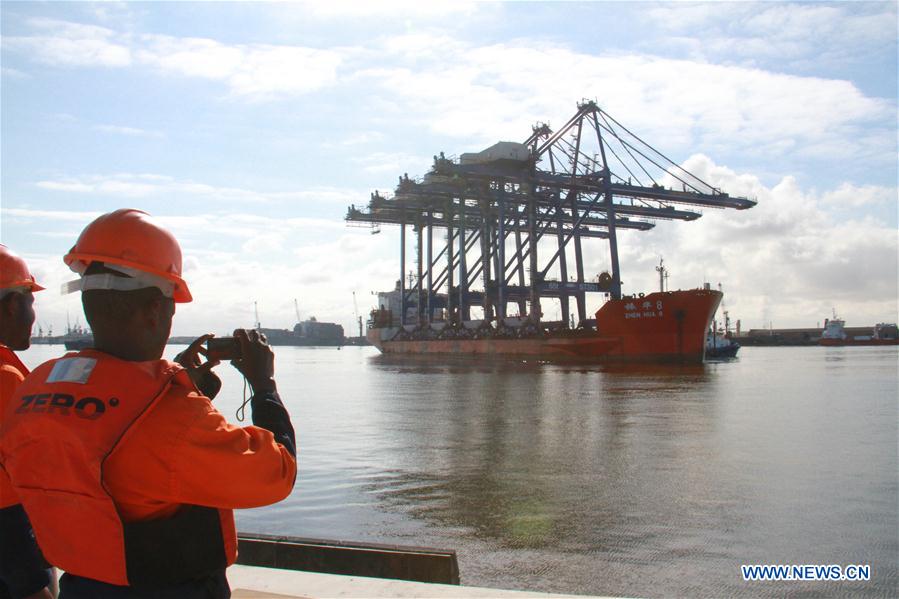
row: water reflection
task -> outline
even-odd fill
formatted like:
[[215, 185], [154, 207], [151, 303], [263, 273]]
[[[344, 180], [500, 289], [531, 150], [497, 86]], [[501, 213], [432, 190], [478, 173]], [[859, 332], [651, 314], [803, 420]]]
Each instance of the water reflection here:
[[[496, 542], [507, 548], [564, 547], [568, 550], [621, 552], [644, 542], [647, 532], [633, 526], [633, 505], [659, 500], [652, 509], [667, 511], [667, 497], [681, 492], [685, 482], [702, 475], [705, 460], [693, 460], [691, 437], [715, 429], [715, 377], [704, 367], [654, 367], [643, 365], [562, 366], [534, 363], [487, 362], [445, 365], [380, 358], [372, 362], [391, 375], [453, 373], [452, 377], [432, 378], [414, 399], [387, 394], [379, 396], [407, 457], [396, 456], [405, 466], [386, 487], [383, 480], [373, 487], [391, 507], [447, 527], [462, 527], [475, 537]], [[406, 418], [418, 402], [440, 403], [428, 419]], [[663, 460], [646, 460], [647, 455], [663, 456]]]
[[[369, 361], [374, 373], [371, 401], [383, 435], [393, 439], [385, 460], [394, 466], [389, 475], [366, 488], [389, 512], [422, 524], [433, 542], [457, 548], [467, 583], [612, 595], [773, 595], [833, 592], [833, 585], [814, 583], [748, 588], [739, 578], [740, 563], [841, 563], [853, 558], [878, 563], [881, 580], [853, 587], [854, 593], [879, 595], [896, 585], [896, 541], [882, 531], [895, 529], [897, 515], [883, 507], [896, 498], [895, 417], [896, 374], [894, 352], [878, 363], [856, 354], [838, 370], [816, 350], [747, 352], [742, 361], [691, 366], [549, 364], [465, 359], [449, 363], [381, 357]], [[846, 402], [862, 385], [868, 390], [863, 399]], [[872, 524], [858, 530], [859, 517]]]

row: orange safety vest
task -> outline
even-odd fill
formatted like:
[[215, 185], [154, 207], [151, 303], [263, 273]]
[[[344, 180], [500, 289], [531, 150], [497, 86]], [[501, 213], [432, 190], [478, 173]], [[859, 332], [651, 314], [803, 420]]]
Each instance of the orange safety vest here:
[[38, 542], [49, 562], [74, 575], [120, 585], [180, 583], [224, 568], [236, 560], [236, 536], [232, 511], [185, 505], [169, 519], [123, 523], [103, 478], [103, 465], [161, 399], [178, 401], [195, 389], [181, 366], [167, 361], [133, 363], [107, 356], [68, 354], [40, 365], [20, 386], [4, 410], [0, 422], [0, 458], [31, 521]]
[[[12, 350], [0, 343], [0, 416], [1, 418], [6, 406], [11, 399], [15, 391], [21, 383], [22, 379], [29, 374], [29, 370]], [[0, 510], [20, 503], [11, 487], [5, 472], [0, 472]]]

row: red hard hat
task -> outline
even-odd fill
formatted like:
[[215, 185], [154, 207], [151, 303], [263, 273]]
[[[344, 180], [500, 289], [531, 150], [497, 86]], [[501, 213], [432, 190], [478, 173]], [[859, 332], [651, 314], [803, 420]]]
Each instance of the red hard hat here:
[[182, 268], [182, 256], [179, 244], [171, 233], [157, 224], [147, 212], [134, 209], [121, 209], [99, 216], [83, 230], [76, 243], [64, 258], [64, 262], [74, 271], [80, 274], [93, 262], [124, 266], [164, 278], [175, 285], [173, 296], [174, 302], [191, 302], [192, 297], [185, 281], [181, 278]]
[[0, 244], [0, 290], [15, 288], [26, 288], [32, 292], [45, 289], [36, 283], [24, 260], [4, 245]]

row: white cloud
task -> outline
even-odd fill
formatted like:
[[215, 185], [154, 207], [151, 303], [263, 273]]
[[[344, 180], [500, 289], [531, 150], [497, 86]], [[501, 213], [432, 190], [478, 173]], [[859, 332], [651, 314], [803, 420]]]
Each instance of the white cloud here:
[[107, 39], [115, 35], [115, 31], [105, 27], [55, 19], [38, 17], [30, 19], [28, 22], [35, 29], [47, 31], [59, 36], [71, 39]]
[[120, 173], [112, 175], [93, 175], [35, 182], [36, 187], [51, 191], [80, 194], [90, 194], [131, 199], [138, 198], [153, 198], [173, 201], [179, 197], [189, 197], [236, 203], [301, 202], [306, 204], [317, 203], [348, 205], [368, 196], [368, 191], [329, 187], [315, 187], [303, 190], [270, 192], [230, 187], [216, 186], [200, 182], [179, 180], [165, 175]]
[[49, 220], [69, 222], [83, 222], [85, 224], [102, 213], [98, 211], [75, 211], [47, 210], [24, 208], [2, 208], [2, 214], [6, 217], [32, 220]]
[[146, 15], [146, 10], [142, 8], [140, 3], [131, 2], [124, 0], [104, 0], [103, 2], [93, 3], [85, 7], [97, 20], [103, 23], [124, 23], [131, 24], [136, 21], [138, 17]]
[[[426, 30], [382, 37], [369, 47], [321, 49], [287, 45], [248, 44], [230, 45], [206, 38], [188, 38], [163, 35], [125, 36], [106, 28], [45, 20], [31, 23], [38, 29], [51, 31], [57, 39], [118, 41], [138, 63], [164, 73], [221, 82], [235, 99], [261, 101], [306, 94], [337, 85], [364, 86], [382, 114], [424, 126], [434, 133], [467, 139], [471, 145], [458, 151], [477, 149], [498, 139], [522, 139], [535, 121], [563, 122], [573, 109], [573, 98], [593, 97], [612, 114], [649, 139], [663, 139], [667, 149], [702, 147], [711, 152], [723, 147], [757, 160], [792, 155], [819, 160], [851, 155], [862, 156], [869, 164], [886, 165], [895, 163], [895, 102], [866, 96], [852, 82], [779, 74], [759, 69], [632, 54], [590, 55], [561, 46], [527, 40], [480, 46], [440, 32]], [[705, 20], [755, 19], [756, 30], [766, 26], [757, 6], [732, 8], [736, 17], [719, 6], [656, 7], [654, 15], [672, 14], [681, 19], [676, 29]], [[789, 22], [802, 23], [804, 18], [828, 20], [832, 6], [793, 12]], [[67, 51], [58, 60], [81, 60], [86, 54]], [[758, 54], [780, 41], [759, 41]], [[762, 7], [765, 14], [777, 7]], [[794, 43], [789, 35], [783, 43]]]
[[383, 133], [379, 131], [363, 131], [349, 136], [339, 141], [326, 141], [321, 144], [323, 148], [332, 148], [337, 147], [341, 148], [362, 146], [376, 143], [382, 141], [385, 137]]
[[113, 125], [97, 125], [95, 128], [100, 131], [116, 134], [139, 137], [160, 138], [164, 137], [163, 133], [156, 131], [151, 131], [133, 127]]
[[652, 40], [657, 52], [663, 48], [682, 48], [699, 60], [736, 60], [746, 64], [755, 64], [760, 60], [770, 61], [780, 69], [788, 65], [802, 66], [808, 63], [818, 67], [826, 63], [840, 64], [855, 60], [864, 61], [871, 49], [880, 49], [886, 44], [895, 44], [896, 3], [810, 3], [753, 2], [749, 3], [670, 3], [660, 4], [646, 11], [645, 15], [663, 28], [673, 33], [672, 37]]
[[833, 158], [865, 152], [878, 164], [891, 164], [893, 159], [895, 103], [867, 96], [848, 81], [786, 75], [755, 69], [635, 55], [586, 55], [566, 48], [530, 42], [474, 46], [453, 52], [452, 60], [436, 60], [413, 66], [388, 66], [359, 70], [354, 77], [394, 103], [393, 113], [442, 135], [465, 138], [475, 147], [501, 139], [522, 139], [535, 121], [548, 121], [558, 127], [574, 111], [573, 98], [597, 98], [598, 104], [648, 140], [665, 140], [665, 150], [689, 147], [723, 148], [759, 159], [795, 154], [811, 158]]
[[413, 63], [428, 60], [441, 59], [447, 56], [454, 56], [460, 52], [466, 50], [465, 44], [448, 34], [437, 31], [421, 31], [385, 37], [382, 41], [382, 51], [405, 62]]
[[145, 46], [137, 52], [138, 61], [167, 73], [224, 81], [234, 96], [260, 100], [312, 92], [335, 83], [341, 58], [337, 52], [296, 46], [246, 45], [229, 46], [210, 39], [189, 38], [155, 35], [147, 35], [142, 38]]
[[363, 165], [363, 171], [373, 173], [387, 173], [391, 175], [399, 176], [399, 173], [423, 171], [430, 167], [430, 160], [415, 156], [403, 153], [381, 152], [374, 152], [355, 157], [351, 160], [355, 162]]
[[860, 193], [877, 201], [897, 193], [895, 189], [857, 188], [847, 183], [821, 196], [801, 188], [793, 177], [787, 177], [768, 189], [754, 175], [738, 174], [698, 154], [684, 163], [686, 169], [732, 194], [758, 198], [758, 206], [745, 211], [705, 210], [702, 218], [692, 223], [661, 223], [650, 233], [629, 235], [620, 242], [624, 275], [628, 292], [658, 288], [654, 267], [662, 255], [671, 271], [672, 288], [696, 287], [703, 281], [722, 283], [731, 317], [743, 319], [744, 327], [761, 327], [772, 319], [775, 327], [810, 326], [830, 313], [832, 305], [858, 326], [897, 318], [897, 272], [899, 256], [899, 241], [894, 227], [869, 217], [856, 220], [835, 219], [829, 209], [833, 201]]
[[897, 189], [871, 185], [858, 186], [848, 183], [844, 183], [837, 189], [823, 194], [821, 200], [823, 204], [843, 208], [852, 208], [893, 203], [894, 208], [897, 202]]
[[70, 193], [90, 193], [95, 191], [95, 186], [90, 184], [84, 183], [77, 181], [68, 180], [66, 181], [41, 181], [36, 183], [37, 187], [48, 190]]
[[16, 69], [6, 67], [2, 67], [0, 70], [2, 72], [2, 76], [7, 77], [18, 79], [26, 79], [31, 76], [26, 73]]
[[212, 79], [228, 79], [237, 70], [245, 58], [239, 48], [225, 45], [210, 39], [190, 38], [181, 38], [159, 35], [146, 35], [141, 38], [146, 45], [137, 52], [138, 61], [155, 66], [165, 71], [175, 72], [182, 75]]
[[381, 0], [377, 2], [366, 2], [358, 0], [332, 0], [327, 2], [316, 1], [299, 3], [297, 7], [304, 16], [316, 18], [368, 20], [373, 19], [389, 20], [400, 19], [442, 19], [477, 12], [479, 3], [465, 0], [434, 0], [427, 2], [411, 0]]
[[146, 34], [137, 38], [103, 27], [49, 19], [31, 19], [30, 24], [40, 35], [3, 37], [4, 48], [26, 54], [35, 61], [56, 66], [77, 67], [125, 67], [137, 63], [155, 68], [164, 73], [220, 81], [226, 84], [233, 96], [253, 100], [265, 100], [308, 93], [336, 83], [341, 57], [339, 52], [298, 46], [257, 44], [245, 45], [227, 45], [211, 39]]
[[116, 34], [113, 30], [101, 27], [48, 19], [31, 19], [30, 24], [35, 28], [49, 33], [45, 35], [27, 36], [4, 36], [2, 43], [5, 48], [29, 54], [36, 61], [54, 66], [71, 67], [98, 66], [107, 67], [121, 67], [131, 65], [131, 52], [127, 45], [113, 40]]
[[35, 184], [38, 188], [68, 193], [93, 194], [115, 196], [126, 198], [141, 198], [156, 194], [164, 193], [166, 188], [171, 188], [173, 182], [169, 180], [161, 180], [156, 177], [145, 175], [135, 175], [123, 174], [110, 177], [93, 176], [80, 179], [73, 178], [56, 181], [40, 181]]
[[[277, 240], [302, 239], [298, 232], [303, 231], [307, 240], [318, 236], [333, 238], [334, 231], [345, 231], [345, 225], [341, 220], [303, 217], [279, 217], [248, 213], [220, 211], [216, 213], [175, 216], [156, 213], [152, 216], [158, 223], [172, 231], [181, 242], [186, 254], [188, 248], [202, 256], [206, 251], [202, 245], [192, 246], [192, 240], [200, 240], [204, 243], [222, 242], [228, 247], [275, 249], [283, 244]], [[24, 208], [2, 208], [3, 220], [15, 219], [17, 223], [31, 225], [39, 222], [46, 226], [54, 223], [86, 225], [102, 212], [90, 211], [44, 210]], [[77, 236], [77, 232], [71, 235], [72, 242]], [[274, 243], [265, 242], [270, 237]]]

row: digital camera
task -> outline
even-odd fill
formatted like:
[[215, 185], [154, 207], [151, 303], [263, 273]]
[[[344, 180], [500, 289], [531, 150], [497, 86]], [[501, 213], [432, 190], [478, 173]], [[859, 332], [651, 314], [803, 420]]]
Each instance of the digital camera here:
[[232, 336], [227, 337], [209, 338], [206, 343], [207, 353], [207, 359], [222, 361], [239, 359], [241, 356], [241, 347], [237, 338]]

